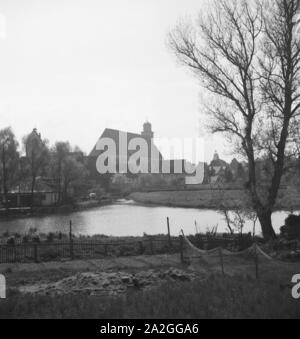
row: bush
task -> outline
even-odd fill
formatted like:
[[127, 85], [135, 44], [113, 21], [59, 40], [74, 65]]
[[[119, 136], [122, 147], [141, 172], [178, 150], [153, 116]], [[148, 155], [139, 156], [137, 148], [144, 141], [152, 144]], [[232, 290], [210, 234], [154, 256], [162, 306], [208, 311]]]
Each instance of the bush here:
[[47, 238], [47, 242], [52, 243], [53, 242], [55, 237], [54, 233], [48, 233]]
[[33, 237], [32, 236], [32, 241], [35, 243], [40, 243], [41, 241], [40, 237], [38, 235]]
[[135, 253], [134, 248], [130, 247], [132, 246], [121, 245], [123, 246], [119, 246], [119, 256], [130, 256], [134, 254]]
[[281, 233], [286, 236], [290, 239], [300, 239], [300, 215], [296, 216], [297, 215], [290, 215], [285, 221], [285, 226], [281, 228]]
[[7, 245], [9, 245], [14, 246], [15, 244], [15, 238], [13, 237], [9, 238], [7, 241]]
[[43, 261], [54, 261], [60, 258], [62, 258], [61, 257], [57, 251], [53, 248], [51, 248], [44, 250], [40, 255], [40, 260]]
[[10, 235], [9, 231], [5, 231], [2, 236], [5, 238], [8, 238]]
[[28, 244], [30, 240], [30, 237], [27, 235], [26, 234], [23, 238], [23, 240], [22, 240], [24, 244]]

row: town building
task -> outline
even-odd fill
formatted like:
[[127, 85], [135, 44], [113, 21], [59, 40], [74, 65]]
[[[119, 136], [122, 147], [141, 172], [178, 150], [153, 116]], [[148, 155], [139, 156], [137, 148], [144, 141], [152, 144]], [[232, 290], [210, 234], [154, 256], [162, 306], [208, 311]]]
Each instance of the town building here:
[[88, 156], [89, 160], [89, 168], [93, 176], [97, 176], [96, 162], [99, 156], [106, 151], [97, 149], [98, 143], [102, 140], [108, 139], [113, 141], [116, 147], [116, 154], [111, 154], [112, 157], [115, 157], [117, 173], [122, 173], [122, 169], [124, 168], [124, 161], [127, 168], [125, 172], [129, 173], [129, 160], [137, 151], [136, 149], [132, 150], [128, 149], [131, 143], [134, 139], [141, 139], [145, 141], [147, 145], [147, 154], [144, 155], [148, 163], [148, 172], [152, 171], [151, 170], [151, 162], [155, 161], [161, 165], [163, 158], [160, 152], [157, 148], [153, 142], [154, 134], [151, 123], [146, 122], [143, 127], [141, 134], [126, 132], [114, 129], [106, 128], [100, 137], [93, 149]]
[[[148, 165], [148, 173], [152, 175], [164, 175], [165, 180], [169, 179], [172, 181], [178, 179], [176, 171], [178, 167], [182, 166], [183, 172], [181, 175], [184, 173], [184, 160], [165, 160], [160, 151], [154, 143], [154, 134], [151, 123], [147, 121], [144, 123], [142, 132], [140, 134], [120, 131], [118, 130], [106, 128], [100, 137], [97, 143], [88, 156], [88, 166], [91, 177], [97, 181], [101, 181], [105, 175], [99, 175], [96, 166], [97, 158], [106, 151], [97, 149], [98, 142], [105, 139], [109, 139], [113, 141], [116, 146], [116, 154], [110, 156], [115, 157], [117, 174], [122, 174], [122, 169], [127, 168], [126, 173], [130, 175], [129, 160], [137, 151], [137, 149], [131, 150], [129, 148], [130, 143], [135, 139], [141, 139], [146, 141], [148, 153], [144, 155], [146, 159], [141, 158], [141, 160], [146, 160]], [[169, 173], [162, 173], [167, 161], [170, 166], [170, 170]], [[153, 174], [152, 167], [155, 162], [157, 171]], [[114, 180], [120, 181], [120, 175]], [[125, 140], [125, 145], [120, 143]], [[121, 154], [125, 159], [120, 158]], [[146, 173], [137, 173], [141, 175]], [[123, 162], [123, 166], [121, 166], [121, 162]], [[124, 167], [124, 160], [126, 164]]]
[[223, 181], [225, 174], [226, 170], [228, 167], [228, 165], [224, 160], [220, 159], [218, 152], [216, 151], [212, 160], [209, 166], [210, 182], [212, 184], [216, 184], [222, 181]]
[[[54, 187], [44, 182], [43, 178], [39, 177], [36, 180], [36, 185], [35, 189], [33, 193], [34, 205], [36, 207], [47, 207], [55, 205], [57, 203], [58, 195]], [[20, 184], [12, 189], [8, 194], [8, 208], [24, 208], [32, 206], [32, 201], [31, 184], [29, 180], [25, 181]]]

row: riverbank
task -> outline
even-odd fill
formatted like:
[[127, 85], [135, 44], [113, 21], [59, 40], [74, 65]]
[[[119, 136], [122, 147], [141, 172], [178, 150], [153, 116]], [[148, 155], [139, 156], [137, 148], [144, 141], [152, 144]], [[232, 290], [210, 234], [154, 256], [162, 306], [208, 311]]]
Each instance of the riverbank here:
[[155, 205], [173, 207], [188, 208], [211, 209], [219, 209], [221, 200], [226, 201], [226, 206], [233, 209], [242, 205], [243, 201], [247, 201], [247, 196], [244, 190], [228, 190], [224, 191], [212, 190], [201, 190], [197, 191], [171, 191], [149, 192], [137, 192], [130, 194], [128, 198], [138, 203], [150, 205]]
[[13, 208], [8, 210], [2, 209], [0, 211], [0, 220], [7, 220], [19, 218], [34, 217], [59, 214], [66, 214], [81, 211], [87, 210], [100, 207], [109, 205], [113, 203], [113, 199], [106, 199], [104, 200], [94, 200], [79, 202], [73, 204], [58, 206], [54, 206], [34, 207], [33, 209], [29, 208]]
[[[242, 189], [203, 189], [199, 190], [185, 190], [141, 192], [135, 192], [130, 194], [128, 198], [140, 204], [162, 206], [184, 208], [209, 209], [215, 210], [220, 209], [221, 204], [225, 204], [226, 208], [231, 209], [244, 208], [251, 205], [247, 191]], [[277, 203], [275, 207], [275, 211], [296, 211], [300, 210], [300, 191], [296, 190], [292, 192], [285, 190], [280, 190]]]

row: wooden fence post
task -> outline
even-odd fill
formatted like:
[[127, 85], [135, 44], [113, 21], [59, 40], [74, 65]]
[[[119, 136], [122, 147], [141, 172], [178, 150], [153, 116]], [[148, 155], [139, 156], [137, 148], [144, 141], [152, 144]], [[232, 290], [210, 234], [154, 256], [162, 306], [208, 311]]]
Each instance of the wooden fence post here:
[[184, 263], [184, 259], [183, 246], [183, 236], [181, 235], [179, 236], [180, 242], [180, 257], [181, 263]]
[[172, 247], [172, 244], [170, 230], [170, 224], [169, 217], [167, 217], [167, 222], [168, 234], [168, 238], [169, 246]]
[[255, 265], [256, 278], [258, 281], [259, 277], [259, 263], [258, 256], [257, 245], [255, 242]]
[[197, 221], [195, 219], [195, 230], [197, 236], [199, 233]]
[[152, 256], [154, 254], [153, 241], [152, 236], [149, 236], [150, 248], [150, 252]]
[[140, 250], [140, 254], [144, 254], [145, 251], [144, 246], [142, 241], [140, 241], [139, 244]]
[[38, 263], [38, 245], [36, 242], [34, 245], [34, 259], [35, 263]]
[[220, 246], [219, 251], [220, 260], [221, 268], [223, 276], [225, 276], [224, 263], [223, 256], [223, 252], [221, 247]]
[[72, 261], [74, 258], [74, 253], [73, 242], [72, 227], [72, 222], [70, 219], [70, 231], [69, 236], [70, 240], [69, 238], [70, 242], [70, 255]]
[[13, 258], [14, 256], [13, 260], [16, 264], [17, 260], [17, 253], [16, 246], [14, 243], [13, 248]]

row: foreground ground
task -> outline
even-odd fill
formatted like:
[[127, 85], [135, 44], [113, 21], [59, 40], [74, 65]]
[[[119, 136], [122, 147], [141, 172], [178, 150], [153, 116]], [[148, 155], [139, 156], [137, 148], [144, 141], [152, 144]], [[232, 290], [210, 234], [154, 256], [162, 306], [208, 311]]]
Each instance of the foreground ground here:
[[224, 258], [225, 278], [221, 273], [218, 257], [206, 257], [195, 259], [187, 264], [181, 264], [179, 255], [170, 255], [148, 256], [82, 261], [56, 262], [41, 264], [20, 264], [0, 265], [0, 273], [6, 275], [8, 288], [8, 299], [0, 301], [0, 318], [174, 318], [300, 318], [300, 302], [293, 299], [291, 295], [291, 279], [294, 274], [300, 273], [300, 263], [288, 264], [268, 263], [261, 259], [259, 270], [259, 280], [255, 280], [255, 265], [246, 258]]

